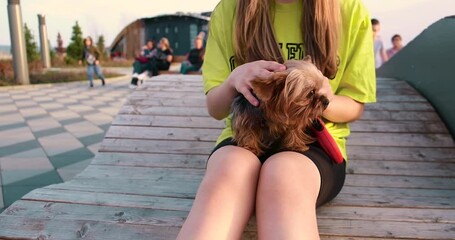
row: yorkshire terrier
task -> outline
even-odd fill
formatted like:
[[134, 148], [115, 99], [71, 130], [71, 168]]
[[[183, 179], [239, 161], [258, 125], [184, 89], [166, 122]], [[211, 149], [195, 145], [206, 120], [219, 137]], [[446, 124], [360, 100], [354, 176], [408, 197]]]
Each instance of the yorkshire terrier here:
[[290, 60], [285, 62], [286, 71], [273, 73], [272, 77], [268, 79], [256, 79], [251, 82], [254, 95], [259, 99], [259, 106], [256, 107], [250, 104], [242, 94], [235, 98], [232, 105], [232, 126], [234, 134], [233, 140], [240, 146], [259, 156], [271, 148], [278, 149], [291, 150], [301, 152], [308, 150], [308, 145], [316, 140], [311, 131], [312, 124], [319, 118], [330, 102], [325, 95], [319, 93], [324, 81], [325, 77], [312, 62], [310, 57], [308, 56], [301, 60]]

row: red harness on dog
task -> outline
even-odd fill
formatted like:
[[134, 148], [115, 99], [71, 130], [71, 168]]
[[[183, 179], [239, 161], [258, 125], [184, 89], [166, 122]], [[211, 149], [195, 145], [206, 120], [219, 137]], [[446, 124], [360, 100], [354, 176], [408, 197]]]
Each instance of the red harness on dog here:
[[317, 139], [322, 148], [333, 161], [338, 164], [341, 164], [344, 160], [340, 150], [333, 137], [332, 136], [325, 127], [325, 126], [324, 122], [320, 119], [318, 118], [313, 124], [313, 133]]

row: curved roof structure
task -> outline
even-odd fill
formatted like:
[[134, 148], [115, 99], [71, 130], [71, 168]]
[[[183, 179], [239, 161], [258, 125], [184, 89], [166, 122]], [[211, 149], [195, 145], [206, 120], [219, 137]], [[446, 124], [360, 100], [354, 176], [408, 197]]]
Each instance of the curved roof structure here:
[[[155, 32], [149, 28], [153, 28], [157, 26], [161, 23], [171, 27], [178, 26], [182, 27], [182, 23], [186, 22], [188, 26], [192, 24], [197, 24], [197, 31], [208, 31], [201, 25], [207, 25], [210, 19], [210, 12], [206, 12], [201, 14], [195, 13], [190, 13], [178, 12], [174, 14], [163, 14], [148, 18], [141, 18], [136, 20], [124, 27], [114, 39], [110, 47], [112, 51], [116, 51], [115, 50], [122, 42], [122, 40], [126, 39], [130, 42], [126, 44], [128, 45], [135, 45], [134, 48], [140, 47], [140, 45], [144, 43], [146, 39], [153, 39], [157, 40], [161, 37], [166, 36], [167, 33], [161, 32], [162, 33]], [[170, 42], [173, 37], [174, 42], [178, 42], [175, 38], [178, 38], [175, 36], [169, 38]], [[183, 38], [187, 31], [183, 33], [179, 33]], [[130, 33], [135, 36], [128, 36], [129, 32]], [[124, 47], [125, 48], [131, 48], [132, 46]], [[135, 42], [136, 38], [139, 42]], [[177, 48], [180, 46], [176, 46]]]

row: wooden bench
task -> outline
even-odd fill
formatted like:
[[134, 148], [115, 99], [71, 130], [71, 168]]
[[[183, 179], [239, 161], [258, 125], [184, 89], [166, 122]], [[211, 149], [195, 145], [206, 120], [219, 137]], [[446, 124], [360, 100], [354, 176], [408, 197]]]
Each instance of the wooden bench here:
[[[224, 123], [208, 118], [205, 106], [205, 97], [202, 90], [201, 76], [159, 75], [135, 90], [120, 111], [107, 133], [98, 153], [89, 167], [72, 180], [32, 191], [0, 214], [0, 239], [174, 239], [189, 211], [198, 186], [203, 176], [206, 159]], [[318, 223], [322, 239], [351, 239], [355, 240], [392, 239], [455, 239], [455, 144], [430, 104], [404, 81], [378, 79], [378, 103], [367, 106], [363, 118], [352, 125], [352, 133], [349, 139], [349, 156], [348, 173], [345, 186], [337, 198], [329, 204], [318, 209]], [[244, 239], [256, 239], [254, 220], [245, 229]]]

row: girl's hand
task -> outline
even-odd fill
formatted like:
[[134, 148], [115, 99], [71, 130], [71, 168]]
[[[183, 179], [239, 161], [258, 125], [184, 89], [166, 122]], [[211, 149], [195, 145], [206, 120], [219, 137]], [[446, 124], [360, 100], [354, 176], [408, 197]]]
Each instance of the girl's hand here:
[[252, 90], [251, 81], [258, 78], [261, 79], [267, 79], [272, 76], [273, 72], [278, 72], [283, 71], [287, 68], [284, 65], [273, 61], [268, 61], [260, 60], [244, 64], [234, 69], [234, 70], [229, 76], [227, 80], [228, 84], [234, 89], [238, 92], [244, 95], [247, 100], [254, 106], [258, 106], [259, 102], [253, 95], [251, 91]]
[[99, 65], [99, 60], [96, 60], [95, 63], [95, 65]]
[[329, 102], [332, 101], [335, 95], [334, 94], [331, 86], [329, 82], [330, 80], [328, 78], [324, 77], [323, 83], [321, 88], [319, 92], [321, 94], [325, 95], [329, 101]]

